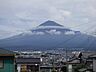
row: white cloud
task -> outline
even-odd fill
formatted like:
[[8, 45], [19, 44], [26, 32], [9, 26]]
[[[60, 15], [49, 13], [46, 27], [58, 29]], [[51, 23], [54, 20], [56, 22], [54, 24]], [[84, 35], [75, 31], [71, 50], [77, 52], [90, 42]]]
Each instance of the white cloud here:
[[25, 35], [44, 35], [46, 33], [42, 32], [34, 32], [27, 30], [29, 31], [23, 31], [22, 34]]
[[89, 6], [87, 9], [88, 12], [86, 12], [89, 16], [96, 17], [96, 7], [92, 6]]
[[90, 21], [89, 18], [83, 18], [83, 20], [86, 24], [87, 23]]
[[[96, 3], [95, 5], [96, 1], [96, 0], [0, 0], [0, 23], [1, 24], [5, 27], [9, 27], [9, 30], [8, 31], [4, 31], [6, 30], [0, 25], [1, 30], [0, 31], [2, 31], [1, 36], [3, 36], [3, 30], [5, 35], [5, 33], [9, 35], [11, 34], [9, 33], [14, 33], [17, 32], [15, 33], [19, 32], [18, 33], [25, 30], [31, 29], [37, 26], [41, 23], [49, 19], [53, 20], [63, 25], [68, 27], [72, 27], [73, 25], [73, 29], [79, 30], [83, 32], [84, 32], [84, 28], [85, 29], [92, 26], [93, 23], [96, 22]], [[87, 22], [88, 24], [83, 26], [83, 28], [82, 30], [82, 26], [77, 27], [79, 28], [74, 28], [74, 26], [77, 26], [81, 24], [86, 24]], [[12, 27], [12, 31], [11, 29]], [[12, 32], [13, 31], [15, 32]]]
[[44, 35], [46, 33], [42, 32], [33, 32], [33, 34], [38, 35]]
[[59, 31], [58, 31], [53, 34], [59, 35], [62, 33]]
[[60, 13], [64, 16], [66, 17], [71, 16], [71, 12], [66, 10], [60, 10]]
[[60, 31], [56, 31], [56, 29], [52, 29], [49, 31], [45, 31], [48, 33], [52, 35], [55, 34], [56, 35], [60, 35], [62, 33]]
[[49, 11], [49, 19], [56, 21], [60, 23], [64, 23], [65, 17], [70, 17], [71, 16], [71, 12], [66, 10], [60, 9], [53, 6], [51, 6], [48, 11]]
[[66, 35], [70, 35], [70, 34], [74, 35], [76, 33], [73, 31], [69, 31], [65, 32]]

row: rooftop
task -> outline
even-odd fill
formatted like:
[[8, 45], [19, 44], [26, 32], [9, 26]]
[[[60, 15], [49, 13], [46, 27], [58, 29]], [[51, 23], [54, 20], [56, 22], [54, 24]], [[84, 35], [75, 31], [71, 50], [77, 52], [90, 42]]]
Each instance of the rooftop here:
[[15, 52], [8, 50], [1, 48], [0, 49], [0, 56], [5, 56], [14, 55], [15, 53]]
[[17, 64], [40, 64], [41, 60], [40, 62], [40, 58], [17, 58], [16, 61]]

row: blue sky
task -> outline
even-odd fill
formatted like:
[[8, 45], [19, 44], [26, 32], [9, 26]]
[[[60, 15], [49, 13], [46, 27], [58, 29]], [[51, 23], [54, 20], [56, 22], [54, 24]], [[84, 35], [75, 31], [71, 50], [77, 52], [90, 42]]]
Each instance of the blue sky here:
[[0, 37], [3, 38], [10, 36], [12, 36], [20, 33], [33, 28], [46, 21], [49, 20], [55, 21], [67, 27], [71, 28], [75, 30], [80, 30], [81, 32], [85, 32], [85, 31], [89, 26], [90, 28], [91, 29], [87, 31], [87, 33], [91, 33], [95, 32], [96, 18], [96, 0], [0, 0]]

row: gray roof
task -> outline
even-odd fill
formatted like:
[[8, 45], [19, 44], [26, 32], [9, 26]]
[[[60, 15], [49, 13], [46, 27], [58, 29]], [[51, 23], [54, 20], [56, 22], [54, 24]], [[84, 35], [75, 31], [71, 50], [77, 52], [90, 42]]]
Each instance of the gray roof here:
[[80, 63], [80, 61], [78, 60], [73, 60], [69, 62], [67, 62], [73, 64]]
[[0, 49], [0, 55], [14, 55], [15, 53], [15, 52], [8, 50], [1, 48]]
[[80, 62], [80, 60], [76, 58], [72, 58], [72, 59], [67, 62], [67, 63], [72, 64], [79, 64]]
[[40, 58], [17, 58], [16, 61], [17, 64], [40, 64], [41, 60], [40, 62]]
[[88, 57], [95, 58], [96, 58], [96, 54], [92, 55], [91, 55]]
[[[43, 66], [40, 66], [41, 69], [53, 69], [53, 66], [45, 66], [47, 65]], [[54, 66], [56, 68], [60, 68], [60, 66]]]

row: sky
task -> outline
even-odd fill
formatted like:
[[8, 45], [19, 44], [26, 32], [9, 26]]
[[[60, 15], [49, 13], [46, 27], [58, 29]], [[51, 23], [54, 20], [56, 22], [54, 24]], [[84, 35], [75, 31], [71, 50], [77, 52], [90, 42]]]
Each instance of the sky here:
[[74, 30], [78, 30], [82, 32], [87, 33], [94, 35], [95, 35], [96, 23], [96, 0], [0, 0], [0, 38], [4, 38], [19, 34], [27, 30], [29, 30], [34, 28], [44, 22], [48, 20], [56, 21], [58, 23], [62, 25], [72, 29]]

